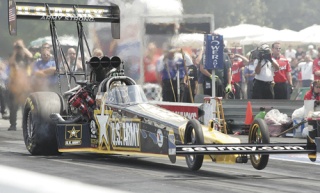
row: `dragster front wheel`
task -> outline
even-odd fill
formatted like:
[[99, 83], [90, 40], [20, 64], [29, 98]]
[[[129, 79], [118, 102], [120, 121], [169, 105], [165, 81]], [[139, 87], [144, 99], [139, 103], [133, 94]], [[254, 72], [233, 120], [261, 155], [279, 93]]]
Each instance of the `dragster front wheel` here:
[[[185, 144], [204, 144], [204, 138], [202, 128], [200, 123], [196, 120], [190, 120], [187, 124], [185, 132], [184, 141]], [[199, 170], [201, 167], [203, 162], [204, 156], [205, 155], [186, 155], [186, 162], [188, 166], [188, 168], [194, 171]]]
[[[257, 120], [256, 118], [250, 127], [249, 133], [249, 137], [248, 142], [254, 144], [262, 144], [260, 143], [266, 144], [270, 143], [269, 131], [267, 125], [263, 119], [258, 118]], [[264, 169], [267, 166], [269, 158], [269, 155], [266, 155], [257, 154], [253, 155], [250, 155], [251, 164], [255, 169], [260, 170]]]

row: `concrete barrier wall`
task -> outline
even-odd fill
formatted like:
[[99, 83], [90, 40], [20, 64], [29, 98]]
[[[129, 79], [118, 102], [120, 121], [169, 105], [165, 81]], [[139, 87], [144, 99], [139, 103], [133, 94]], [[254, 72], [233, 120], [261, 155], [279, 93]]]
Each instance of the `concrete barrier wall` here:
[[301, 100], [277, 100], [251, 99], [249, 100], [224, 100], [222, 101], [225, 117], [226, 120], [230, 119], [234, 120], [235, 125], [236, 124], [244, 124], [246, 113], [246, 112], [248, 101], [250, 101], [252, 107], [253, 115], [256, 115], [259, 111], [260, 107], [265, 107], [267, 112], [272, 109], [272, 108], [277, 109], [282, 113], [286, 114], [291, 117], [292, 114], [294, 110], [299, 108], [303, 106], [305, 101]]

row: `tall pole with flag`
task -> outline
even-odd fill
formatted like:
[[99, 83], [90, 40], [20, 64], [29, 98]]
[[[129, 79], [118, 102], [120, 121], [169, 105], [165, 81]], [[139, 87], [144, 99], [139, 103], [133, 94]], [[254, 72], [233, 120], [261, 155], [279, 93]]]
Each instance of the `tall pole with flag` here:
[[212, 94], [211, 101], [210, 101], [213, 106], [213, 110], [215, 113], [216, 107], [215, 99], [216, 94], [215, 85], [215, 69], [218, 68], [224, 68], [223, 53], [224, 48], [223, 37], [222, 35], [210, 34], [205, 34], [204, 37], [204, 51], [203, 60], [204, 68], [210, 71], [212, 71]]

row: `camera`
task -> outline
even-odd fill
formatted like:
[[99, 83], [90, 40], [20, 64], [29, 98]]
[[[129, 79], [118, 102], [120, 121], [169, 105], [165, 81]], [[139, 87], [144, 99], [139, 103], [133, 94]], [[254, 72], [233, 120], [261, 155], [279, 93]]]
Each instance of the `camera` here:
[[21, 49], [23, 47], [19, 45], [15, 45], [14, 48], [17, 49]]
[[251, 51], [251, 55], [252, 59], [256, 59], [260, 60], [265, 59], [267, 60], [269, 57], [270, 59], [271, 53], [269, 46], [264, 44], [264, 45], [261, 46]]

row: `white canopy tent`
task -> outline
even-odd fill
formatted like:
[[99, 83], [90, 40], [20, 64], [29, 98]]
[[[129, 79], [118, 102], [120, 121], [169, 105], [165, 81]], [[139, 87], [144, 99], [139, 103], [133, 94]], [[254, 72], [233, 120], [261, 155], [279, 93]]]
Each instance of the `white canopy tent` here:
[[268, 35], [269, 34], [273, 34], [277, 32], [278, 32], [278, 30], [266, 27], [263, 27], [263, 31], [264, 33], [265, 34], [256, 36], [248, 37], [247, 37], [243, 39], [240, 41], [240, 45], [254, 45], [261, 44], [261, 38]]
[[254, 37], [248, 37], [240, 41], [240, 44], [243, 45], [260, 44], [267, 43], [280, 42], [284, 44], [301, 44], [303, 39], [299, 33], [300, 32], [298, 32], [291, 30], [286, 29], [282, 30], [271, 30], [263, 35]]
[[215, 30], [215, 33], [222, 35], [223, 35], [225, 41], [226, 40], [228, 42], [228, 46], [231, 46], [240, 45], [240, 41], [246, 38], [256, 37], [261, 36], [267, 33], [270, 33], [273, 29], [256, 25], [248, 24], [240, 24], [240, 25], [223, 28], [217, 28], [219, 29]]
[[318, 34], [313, 34], [315, 35], [308, 36], [304, 38], [303, 37], [302, 43], [307, 44], [320, 44], [320, 35]]
[[196, 49], [198, 49], [202, 48], [204, 40], [204, 34], [194, 33], [192, 34], [180, 34], [176, 36], [173, 37], [171, 41], [172, 45], [176, 47], [188, 47]]
[[[77, 46], [78, 44], [78, 39], [73, 36], [64, 35], [59, 37], [59, 41], [62, 46]], [[48, 43], [49, 45], [53, 45], [52, 44], [51, 36], [47, 36], [45, 37], [41, 37], [35, 40], [31, 41], [28, 47], [31, 48], [39, 48], [43, 45], [41, 44]]]
[[309, 43], [313, 43], [317, 44], [320, 43], [320, 32], [319, 34], [320, 29], [320, 25], [314, 25], [310, 26], [306, 28], [299, 31], [300, 36], [301, 34], [302, 39], [302, 43], [306, 43], [305, 44]]
[[310, 36], [317, 34], [319, 34], [320, 29], [320, 25], [315, 25], [317, 24], [313, 25], [299, 31], [299, 35], [300, 34], [305, 37]]
[[261, 43], [267, 43], [280, 42], [283, 44], [301, 44], [302, 40], [302, 39], [301, 35], [297, 32], [292, 30], [286, 29], [282, 30], [280, 30], [273, 33], [266, 34], [265, 36], [261, 37]]

